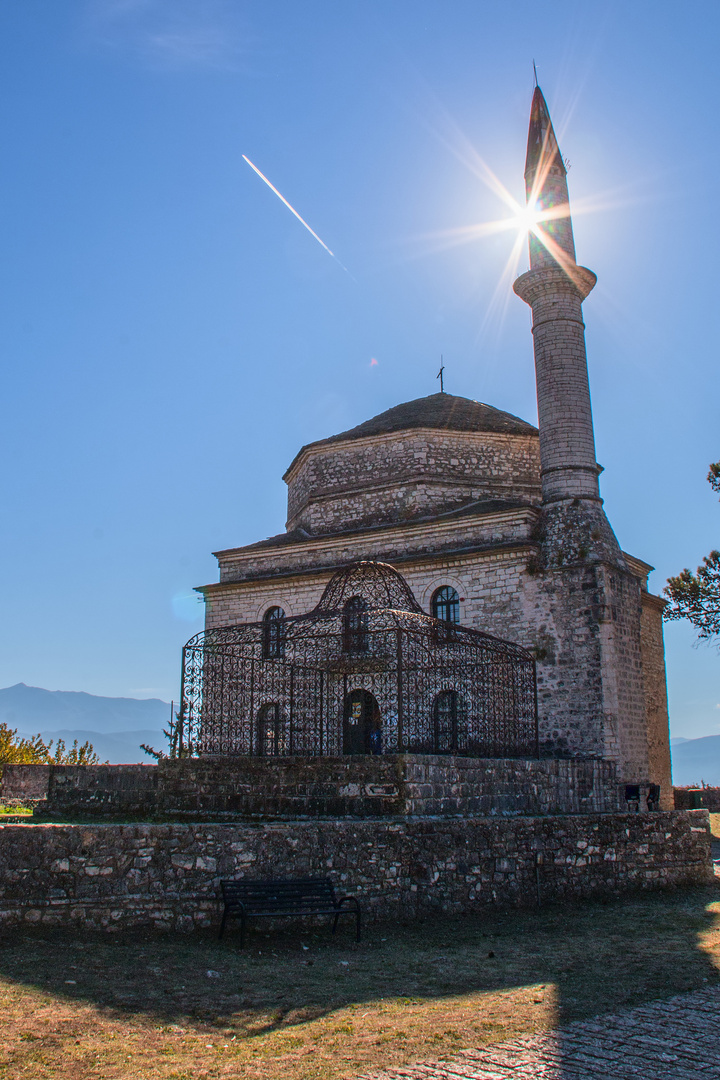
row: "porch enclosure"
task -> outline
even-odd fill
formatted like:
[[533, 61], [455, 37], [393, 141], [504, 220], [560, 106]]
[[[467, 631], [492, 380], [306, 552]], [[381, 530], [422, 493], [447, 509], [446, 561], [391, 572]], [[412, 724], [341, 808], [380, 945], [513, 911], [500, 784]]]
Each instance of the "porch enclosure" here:
[[207, 630], [190, 639], [183, 651], [181, 738], [183, 745], [202, 755], [312, 756], [351, 753], [449, 753], [485, 757], [532, 757], [537, 755], [537, 718], [534, 658], [524, 648], [462, 626], [428, 616], [420, 609], [404, 579], [391, 567], [376, 563], [359, 563], [338, 572], [330, 582], [318, 606], [308, 614], [286, 618], [276, 633], [270, 651], [263, 622]]

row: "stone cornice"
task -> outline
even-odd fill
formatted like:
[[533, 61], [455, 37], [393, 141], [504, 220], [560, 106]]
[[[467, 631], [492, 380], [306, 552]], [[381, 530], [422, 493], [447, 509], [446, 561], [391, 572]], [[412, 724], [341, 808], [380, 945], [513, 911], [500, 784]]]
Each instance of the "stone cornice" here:
[[[500, 556], [516, 552], [528, 552], [536, 550], [539, 545], [534, 541], [526, 540], [480, 543], [401, 555], [392, 555], [392, 565], [400, 565], [430, 563], [435, 566], [444, 559], [455, 558], [472, 555]], [[194, 590], [206, 596], [211, 596], [234, 590], [243, 585], [271, 580], [302, 578], [334, 572], [348, 564], [348, 560], [338, 562], [328, 561], [309, 566], [298, 566], [283, 570], [271, 567], [248, 574], [241, 578], [195, 587]]]
[[641, 596], [642, 605], [652, 607], [662, 612], [669, 602], [668, 600], [662, 597], [644, 590], [643, 589]]
[[226, 561], [255, 561], [276, 556], [277, 552], [290, 552], [309, 555], [324, 547], [345, 547], [349, 543], [357, 547], [368, 541], [383, 543], [386, 538], [393, 539], [401, 531], [409, 544], [414, 539], [432, 538], [445, 531], [457, 531], [459, 527], [473, 523], [477, 526], [490, 527], [502, 524], [509, 526], [526, 522], [533, 523], [539, 516], [541, 507], [528, 505], [511, 509], [491, 510], [473, 515], [455, 515], [451, 512], [441, 520], [423, 521], [399, 521], [393, 524], [361, 529], [353, 529], [338, 533], [315, 536], [270, 548], [260, 549], [251, 546], [221, 550], [213, 553], [221, 564]]
[[647, 591], [647, 580], [650, 573], [654, 570], [653, 566], [634, 556], [626, 552], [622, 552], [630, 572], [640, 580], [644, 592]]
[[[397, 488], [404, 484], [422, 483], [425, 487], [450, 488], [461, 488], [469, 491], [482, 486], [479, 478], [460, 473], [437, 476], [417, 469], [403, 473], [399, 473], [391, 479], [374, 484], [364, 481], [359, 484], [315, 489], [307, 494], [303, 501], [299, 503], [288, 523], [294, 521], [312, 504], [347, 498], [354, 496], [367, 495]], [[492, 489], [492, 497], [509, 499], [523, 497], [540, 499], [541, 491], [539, 483], [505, 483], [494, 480], [486, 486]], [[438, 513], [444, 512], [439, 508]]]
[[538, 507], [527, 506], [414, 524], [399, 522], [391, 526], [346, 532], [329, 537], [315, 537], [261, 550], [233, 549], [215, 553], [220, 563], [222, 582], [199, 587], [198, 591], [215, 590], [247, 581], [314, 573], [344, 565], [349, 561], [348, 549], [395, 563], [448, 557], [465, 552], [505, 550], [509, 548], [535, 546], [529, 538], [540, 512]]

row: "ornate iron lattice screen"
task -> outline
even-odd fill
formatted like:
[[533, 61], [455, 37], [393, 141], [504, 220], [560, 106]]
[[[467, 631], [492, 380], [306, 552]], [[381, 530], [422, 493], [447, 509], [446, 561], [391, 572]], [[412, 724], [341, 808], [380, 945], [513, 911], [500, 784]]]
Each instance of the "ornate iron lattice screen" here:
[[329, 583], [317, 607], [309, 613], [284, 619], [281, 655], [267, 656], [266, 628], [262, 622], [201, 631], [183, 649], [181, 743], [201, 754], [339, 755], [366, 746], [366, 752], [455, 753], [483, 757], [536, 757], [538, 748], [535, 662], [524, 648], [465, 627], [436, 619], [423, 613], [405, 580], [391, 565], [362, 561], [339, 571]]

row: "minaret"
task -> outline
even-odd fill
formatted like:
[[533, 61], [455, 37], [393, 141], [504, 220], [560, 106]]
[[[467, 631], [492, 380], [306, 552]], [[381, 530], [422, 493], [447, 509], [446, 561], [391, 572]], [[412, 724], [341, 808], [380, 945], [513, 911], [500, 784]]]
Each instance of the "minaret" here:
[[661, 783], [664, 806], [672, 807], [666, 713], [652, 711], [664, 692], [653, 672], [662, 665], [661, 628], [660, 602], [650, 598], [631, 559], [626, 561], [605, 515], [599, 493], [585, 343], [582, 303], [596, 283], [595, 273], [577, 264], [568, 196], [566, 171], [543, 94], [536, 84], [531, 109], [525, 175], [527, 206], [537, 219], [529, 238], [530, 270], [515, 281], [513, 290], [531, 307], [538, 405], [542, 491], [542, 506], [534, 536], [537, 551], [526, 566], [534, 595], [541, 592], [549, 604], [546, 626], [553, 659], [537, 661], [543, 688], [540, 707], [541, 739], [545, 752], [602, 758], [616, 763], [620, 781], [628, 784]]
[[514, 290], [532, 309], [539, 425], [543, 505], [572, 500], [594, 501], [599, 509], [600, 501], [587, 367], [582, 302], [597, 282], [593, 272], [576, 264], [565, 168], [543, 94], [536, 85], [532, 102], [525, 173], [527, 205], [538, 213], [538, 225], [529, 235], [530, 270], [515, 281]]

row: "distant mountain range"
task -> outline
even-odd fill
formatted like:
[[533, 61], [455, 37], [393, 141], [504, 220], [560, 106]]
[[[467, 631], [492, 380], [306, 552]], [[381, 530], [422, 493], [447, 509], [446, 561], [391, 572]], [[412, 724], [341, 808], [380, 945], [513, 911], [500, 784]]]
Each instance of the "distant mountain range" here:
[[69, 748], [77, 738], [79, 745], [89, 740], [102, 761], [113, 763], [148, 762], [152, 760], [139, 748], [142, 742], [160, 749], [166, 749], [166, 740], [162, 733], [170, 718], [170, 704], [158, 699], [111, 698], [92, 695], [82, 692], [50, 691], [20, 683], [0, 690], [0, 720], [25, 737], [39, 733], [45, 741], [63, 739]]
[[694, 739], [684, 740], [672, 739], [672, 772], [674, 786], [698, 786], [703, 782], [710, 786], [720, 786], [720, 734]]

